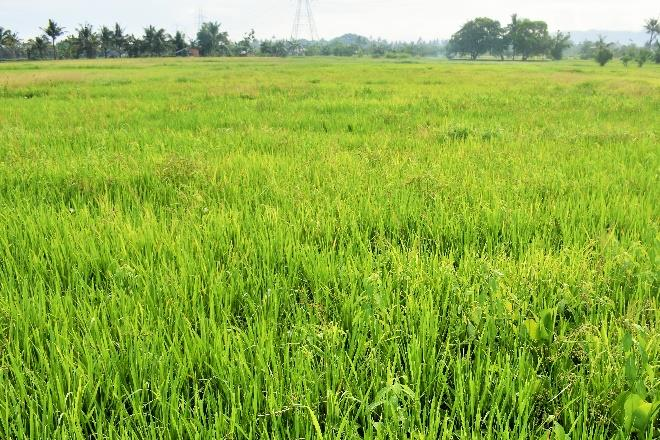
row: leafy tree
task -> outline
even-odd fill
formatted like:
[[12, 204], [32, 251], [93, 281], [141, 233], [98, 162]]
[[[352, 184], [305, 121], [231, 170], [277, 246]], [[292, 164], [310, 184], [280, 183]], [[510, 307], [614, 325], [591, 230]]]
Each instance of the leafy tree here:
[[254, 46], [256, 41], [255, 32], [253, 28], [252, 30], [243, 37], [243, 39], [236, 44], [236, 48], [239, 55], [244, 56], [250, 55], [254, 53]]
[[604, 37], [601, 36], [596, 44], [595, 59], [601, 67], [609, 62], [613, 57], [613, 53], [611, 49], [612, 45], [611, 43], [606, 43]]
[[58, 54], [63, 58], [78, 58], [78, 41], [76, 35], [70, 35], [64, 39], [59, 41], [56, 46]]
[[629, 63], [635, 59], [636, 55], [636, 49], [633, 45], [633, 47], [626, 47], [623, 51], [620, 58], [622, 63], [626, 67], [628, 67]]
[[623, 63], [624, 67], [628, 67], [629, 63], [634, 59], [627, 53], [623, 55], [622, 54], [621, 61]]
[[653, 54], [649, 49], [645, 48], [641, 48], [637, 53], [635, 60], [639, 68], [640, 67], [641, 68], [648, 60], [652, 58]]
[[220, 32], [221, 24], [217, 22], [208, 22], [203, 23], [197, 35], [197, 43], [198, 43], [201, 55], [208, 56], [218, 55], [222, 52], [226, 52], [226, 48], [229, 44], [229, 40], [227, 32]]
[[149, 52], [151, 56], [162, 56], [165, 51], [168, 37], [164, 29], [157, 29], [153, 26], [150, 26], [144, 29], [144, 35], [143, 39], [144, 45], [144, 49]]
[[103, 26], [99, 33], [99, 37], [102, 51], [105, 58], [107, 58], [109, 52], [114, 46], [114, 33], [109, 27]]
[[517, 53], [517, 48], [515, 42], [520, 39], [519, 35], [518, 14], [512, 14], [511, 18], [511, 22], [505, 29], [507, 41], [511, 46], [512, 50], [512, 59], [515, 60]]
[[581, 60], [587, 60], [595, 58], [596, 46], [596, 42], [587, 40], [582, 42], [577, 45], [577, 51], [578, 55]]
[[52, 42], [53, 54], [53, 59], [57, 59], [56, 43], [56, 39], [64, 34], [64, 28], [60, 26], [54, 21], [50, 18], [46, 27], [42, 29], [47, 37], [49, 37]]
[[384, 56], [387, 52], [388, 53], [390, 48], [388, 43], [382, 39], [378, 39], [378, 40], [371, 42], [370, 46], [369, 51], [373, 56], [378, 57]]
[[47, 50], [49, 46], [49, 36], [45, 35], [44, 36], [36, 37], [34, 40], [34, 46], [35, 50], [39, 53], [40, 58], [44, 58]]
[[36, 58], [43, 59], [45, 53], [49, 46], [49, 41], [50, 37], [46, 35], [34, 38], [28, 41], [28, 49], [27, 47], [28, 54], [28, 58], [32, 59]]
[[490, 51], [493, 56], [498, 56], [502, 60], [504, 60], [505, 54], [507, 52], [510, 45], [510, 40], [507, 33], [505, 28], [500, 27], [498, 31], [497, 37], [492, 40], [492, 46]]
[[0, 26], [0, 48], [12, 48], [18, 44], [19, 40], [17, 34], [13, 32], [9, 29], [6, 29]]
[[75, 31], [77, 32], [76, 41], [76, 56], [80, 58], [81, 54], [87, 58], [96, 58], [99, 43], [98, 38], [91, 24], [80, 25], [80, 27]]
[[653, 18], [647, 20], [644, 26], [645, 31], [649, 34], [650, 38], [646, 46], [651, 47], [657, 39], [658, 35], [660, 35], [660, 20]]
[[499, 22], [485, 17], [481, 17], [470, 21], [463, 25], [461, 29], [453, 35], [449, 43], [451, 52], [469, 55], [471, 59], [475, 60], [481, 55], [487, 53], [498, 53], [501, 46], [501, 40], [503, 32]]
[[550, 51], [551, 57], [555, 60], [561, 60], [563, 57], [564, 50], [569, 48], [573, 45], [570, 40], [570, 34], [565, 34], [559, 31], [551, 38]]
[[170, 44], [174, 49], [176, 55], [180, 55], [188, 48], [188, 44], [185, 40], [185, 36], [182, 32], [178, 31], [174, 35], [170, 40]]
[[[354, 34], [346, 34], [325, 43], [320, 48], [321, 55], [344, 56], [348, 56], [361, 55], [368, 51], [371, 43], [367, 37]], [[305, 54], [309, 43], [303, 39], [297, 42], [291, 42], [291, 53]]]
[[508, 37], [513, 48], [514, 58], [516, 54], [520, 54], [523, 60], [526, 60], [533, 56], [546, 54], [550, 48], [551, 40], [549, 36], [547, 23], [540, 21], [534, 21], [527, 19], [518, 19], [517, 15], [513, 15], [511, 24], [507, 27], [508, 31]]
[[281, 57], [285, 57], [289, 54], [289, 50], [287, 42], [282, 40], [272, 41], [265, 40], [261, 43], [260, 47], [260, 51], [262, 55], [268, 56]]
[[113, 38], [113, 46], [119, 53], [121, 55], [125, 48], [126, 44], [126, 38], [124, 34], [124, 29], [117, 22], [114, 27]]
[[132, 35], [130, 35], [125, 38], [125, 48], [128, 56], [132, 58], [139, 57], [142, 52], [144, 44], [143, 41]]

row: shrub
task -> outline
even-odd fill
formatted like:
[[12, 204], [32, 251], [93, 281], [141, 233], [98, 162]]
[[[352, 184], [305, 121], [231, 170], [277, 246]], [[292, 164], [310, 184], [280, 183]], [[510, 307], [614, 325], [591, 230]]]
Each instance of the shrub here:
[[595, 58], [597, 62], [598, 62], [600, 66], [603, 66], [607, 64], [613, 58], [613, 54], [611, 50], [607, 47], [602, 47], [597, 50]]
[[637, 63], [638, 67], [642, 67], [652, 56], [653, 55], [650, 50], [643, 48], [644, 49], [640, 49], [635, 60]]

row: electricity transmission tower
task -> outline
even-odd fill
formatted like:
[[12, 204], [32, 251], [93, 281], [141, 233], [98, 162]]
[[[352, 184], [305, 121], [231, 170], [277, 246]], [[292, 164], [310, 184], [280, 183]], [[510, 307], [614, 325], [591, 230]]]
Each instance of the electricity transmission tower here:
[[298, 41], [302, 39], [307, 39], [311, 41], [314, 41], [319, 39], [317, 30], [312, 11], [311, 0], [296, 0], [297, 4], [292, 33], [291, 37], [293, 41]]
[[200, 8], [198, 11], [197, 22], [197, 32], [199, 32], [201, 30], [202, 26], [206, 20], [205, 17], [203, 9]]

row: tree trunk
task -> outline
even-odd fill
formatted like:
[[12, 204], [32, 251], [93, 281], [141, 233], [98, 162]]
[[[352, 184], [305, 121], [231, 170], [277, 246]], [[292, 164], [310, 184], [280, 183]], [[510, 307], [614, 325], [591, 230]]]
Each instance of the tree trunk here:
[[52, 40], [53, 52], [53, 59], [56, 60], [57, 58], [56, 47], [55, 43], [55, 39]]

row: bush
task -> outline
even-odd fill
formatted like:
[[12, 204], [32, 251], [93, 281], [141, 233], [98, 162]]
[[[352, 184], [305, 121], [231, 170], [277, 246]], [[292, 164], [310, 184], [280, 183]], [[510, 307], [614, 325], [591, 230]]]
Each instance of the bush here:
[[638, 67], [642, 67], [652, 56], [653, 55], [650, 50], [646, 49], [640, 49], [635, 60], [637, 63]]
[[597, 62], [598, 62], [600, 66], [604, 66], [605, 65], [610, 61], [612, 60], [613, 56], [613, 52], [607, 47], [602, 47], [597, 50], [595, 58]]
[[633, 60], [633, 58], [629, 53], [625, 53], [621, 58], [621, 60], [625, 67], [628, 67], [629, 62]]

